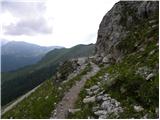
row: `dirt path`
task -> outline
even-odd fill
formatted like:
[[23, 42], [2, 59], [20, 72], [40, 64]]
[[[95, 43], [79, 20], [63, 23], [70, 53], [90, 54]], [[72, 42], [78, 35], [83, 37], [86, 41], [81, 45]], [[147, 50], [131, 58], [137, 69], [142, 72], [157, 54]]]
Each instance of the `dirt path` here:
[[41, 84], [39, 85], [27, 93], [23, 95], [16, 100], [12, 103], [11, 102], [8, 106], [7, 104], [6, 107], [2, 108], [1, 112], [1, 116], [2, 115], [13, 108], [15, 106], [27, 97], [37, 89], [41, 86]]
[[99, 71], [99, 67], [96, 65], [92, 63], [91, 62], [92, 67], [92, 71], [89, 72], [81, 78], [81, 80], [76, 82], [76, 84], [71, 88], [69, 90], [62, 99], [62, 101], [58, 103], [58, 104], [55, 110], [54, 109], [54, 113], [51, 115], [51, 119], [64, 119], [66, 118], [68, 114], [68, 110], [71, 109], [75, 108], [74, 107], [74, 104], [76, 101], [80, 92], [81, 88], [83, 88], [85, 84], [86, 80], [93, 76]]

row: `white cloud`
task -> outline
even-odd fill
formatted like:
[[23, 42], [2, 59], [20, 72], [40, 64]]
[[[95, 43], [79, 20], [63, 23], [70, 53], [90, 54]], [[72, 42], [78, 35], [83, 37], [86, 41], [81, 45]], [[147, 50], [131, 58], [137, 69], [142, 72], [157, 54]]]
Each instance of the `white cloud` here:
[[[49, 34], [38, 34], [34, 36], [24, 35], [19, 36], [5, 35], [1, 35], [6, 39], [16, 40], [18, 41], [22, 40], [28, 42], [35, 43], [41, 45], [49, 46], [50, 45], [58, 45], [62, 46], [69, 47], [73, 46], [77, 44], [84, 44], [95, 43], [96, 41], [98, 28], [101, 21], [103, 17], [112, 7], [118, 0], [46, 0], [45, 4], [43, 1], [43, 5], [39, 6], [36, 6], [36, 14], [35, 12], [29, 14], [32, 14], [28, 16], [22, 13], [17, 13], [17, 17], [16, 15], [12, 17], [18, 18], [18, 15], [19, 16], [23, 16], [23, 19], [29, 19], [35, 15], [39, 14], [44, 17], [47, 22], [48, 26], [53, 27], [53, 31]], [[42, 9], [43, 7], [43, 11], [38, 11], [38, 9]], [[33, 7], [34, 8], [30, 8], [30, 11], [35, 8]], [[26, 11], [26, 7], [24, 11]]]
[[19, 21], [19, 19], [15, 17], [9, 12], [8, 11], [4, 13], [1, 13], [0, 17], [0, 21], [2, 24], [2, 25], [6, 26], [12, 23], [14, 24], [15, 23]]

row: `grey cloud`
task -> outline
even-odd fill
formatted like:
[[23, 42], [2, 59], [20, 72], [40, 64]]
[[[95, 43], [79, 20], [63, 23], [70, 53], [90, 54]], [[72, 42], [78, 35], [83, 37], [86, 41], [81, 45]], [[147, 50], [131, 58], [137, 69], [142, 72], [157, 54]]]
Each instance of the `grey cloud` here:
[[10, 12], [13, 16], [19, 19], [19, 21], [18, 22], [13, 24], [13, 23], [7, 26], [3, 26], [3, 28], [5, 32], [5, 34], [12, 35], [27, 35], [44, 34], [48, 34], [52, 32], [52, 26], [48, 26], [47, 21], [45, 20], [43, 15], [46, 9], [45, 2], [35, 2], [37, 1], [31, 2], [23, 2], [17, 1], [19, 2], [7, 1], [2, 1], [2, 5], [1, 3], [2, 8], [2, 12], [6, 13], [5, 12], [7, 11]]
[[33, 15], [37, 14], [37, 15], [45, 11], [46, 7], [45, 8], [45, 3], [43, 2], [19, 2], [7, 1], [3, 1], [1, 2], [2, 12], [8, 11], [14, 15], [14, 16], [18, 16], [20, 17]]
[[11, 24], [7, 26], [4, 26], [5, 32], [6, 30], [5, 34], [14, 35], [34, 35], [38, 33], [41, 34], [48, 34], [52, 32], [52, 27], [48, 26], [45, 20], [46, 19], [41, 18], [37, 18], [39, 19], [22, 20], [16, 24]]

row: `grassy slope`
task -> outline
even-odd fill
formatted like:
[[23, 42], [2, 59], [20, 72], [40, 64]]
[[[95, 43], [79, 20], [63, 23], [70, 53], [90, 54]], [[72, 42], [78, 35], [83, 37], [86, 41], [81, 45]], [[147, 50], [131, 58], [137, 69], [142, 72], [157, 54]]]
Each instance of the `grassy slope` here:
[[[51, 114], [52, 110], [53, 111], [56, 104], [54, 103], [58, 103], [61, 99], [63, 96], [65, 91], [66, 91], [74, 85], [76, 81], [81, 80], [79, 79], [89, 71], [91, 70], [91, 68], [90, 64], [88, 64], [85, 69], [80, 72], [77, 76], [67, 82], [63, 84], [55, 85], [51, 79], [44, 82], [40, 88], [39, 88], [27, 98], [25, 99], [20, 103], [12, 109], [4, 114], [2, 117], [3, 118], [18, 118], [16, 119], [25, 118], [33, 118], [31, 119], [38, 118], [36, 119], [45, 118], [49, 118]], [[58, 89], [60, 87], [63, 89]]]
[[[69, 118], [86, 118], [89, 116], [93, 116], [95, 117], [92, 111], [92, 105], [93, 107], [96, 103], [85, 104], [82, 102], [86, 95], [86, 91], [85, 88], [88, 88], [93, 85], [97, 82], [102, 80], [99, 77], [104, 75], [105, 73], [109, 73], [110, 77], [108, 81], [102, 86], [105, 90], [105, 93], [109, 94], [114, 98], [121, 102], [123, 109], [124, 107], [124, 111], [121, 115], [120, 113], [120, 118], [140, 118], [147, 114], [148, 119], [149, 118], [155, 118], [159, 117], [157, 116], [155, 108], [159, 107], [159, 74], [158, 70], [159, 58], [159, 49], [157, 44], [158, 42], [158, 26], [153, 29], [152, 27], [151, 29], [152, 24], [149, 23], [149, 21], [154, 19], [158, 20], [156, 15], [151, 18], [147, 19], [134, 27], [133, 26], [130, 33], [125, 39], [120, 42], [118, 47], [126, 54], [124, 58], [123, 58], [121, 62], [114, 64], [107, 68], [103, 68], [100, 72], [89, 80], [87, 82], [84, 89], [81, 92], [79, 96], [79, 100], [75, 103], [75, 108], [81, 108], [81, 111], [76, 113], [69, 116]], [[151, 79], [147, 81], [145, 76], [141, 75], [142, 74], [137, 74], [137, 72], [139, 68], [148, 68], [149, 72], [147, 74], [153, 73], [155, 75]], [[135, 112], [133, 108], [134, 105], [141, 105], [144, 109], [144, 111], [140, 112]], [[126, 92], [121, 92], [122, 87], [125, 91]], [[135, 47], [135, 43], [136, 44], [140, 47]], [[114, 116], [110, 116], [111, 119]], [[158, 21], [155, 23], [158, 24]]]

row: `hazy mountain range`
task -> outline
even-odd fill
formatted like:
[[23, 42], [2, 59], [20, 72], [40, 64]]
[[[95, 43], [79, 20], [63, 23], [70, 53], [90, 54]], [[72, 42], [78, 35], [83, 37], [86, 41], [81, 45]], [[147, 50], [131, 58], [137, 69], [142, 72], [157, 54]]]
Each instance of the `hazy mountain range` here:
[[59, 46], [54, 46], [46, 47], [33, 44], [20, 41], [21, 42], [13, 41], [1, 40], [1, 52], [2, 68], [2, 72], [15, 70], [19, 68], [24, 67], [24, 66], [33, 64], [37, 62], [48, 52], [54, 49], [63, 48]]

